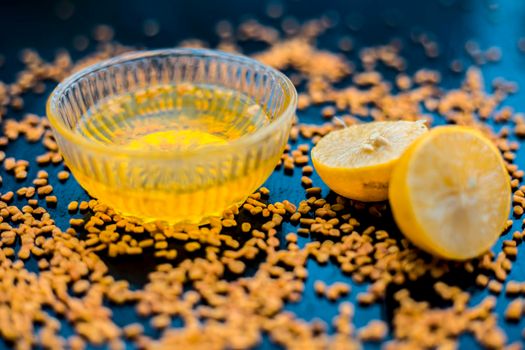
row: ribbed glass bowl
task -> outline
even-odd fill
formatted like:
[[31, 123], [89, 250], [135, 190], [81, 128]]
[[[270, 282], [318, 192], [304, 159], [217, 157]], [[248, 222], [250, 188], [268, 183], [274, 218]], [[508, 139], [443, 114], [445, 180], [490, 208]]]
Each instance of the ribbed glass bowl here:
[[[49, 98], [47, 105], [47, 115], [64, 160], [78, 182], [90, 195], [107, 204], [121, 214], [140, 218], [146, 221], [186, 222], [201, 223], [211, 216], [218, 216], [228, 207], [242, 202], [268, 178], [277, 163], [285, 147], [296, 106], [297, 93], [291, 82], [281, 73], [254, 60], [244, 57], [211, 50], [191, 49], [168, 49], [130, 53], [99, 63], [76, 73], [58, 85]], [[116, 97], [157, 87], [172, 92], [148, 99], [148, 94], [144, 96], [142, 109], [163, 113], [177, 105], [179, 96], [169, 87], [178, 86], [204, 86], [210, 91], [227, 89], [242, 93], [261, 108], [269, 120], [266, 124], [222, 143], [168, 150], [145, 147], [128, 147], [104, 142], [105, 135], [114, 133], [113, 128], [134, 117], [128, 112], [106, 113], [104, 123], [95, 123], [96, 130], [90, 130], [90, 138], [78, 132], [79, 126], [92, 110]], [[220, 125], [235, 128], [251, 115], [246, 113], [223, 118]], [[217, 103], [227, 104], [231, 111], [237, 100], [227, 101], [214, 101], [215, 96], [212, 92], [198, 107], [204, 110]]]

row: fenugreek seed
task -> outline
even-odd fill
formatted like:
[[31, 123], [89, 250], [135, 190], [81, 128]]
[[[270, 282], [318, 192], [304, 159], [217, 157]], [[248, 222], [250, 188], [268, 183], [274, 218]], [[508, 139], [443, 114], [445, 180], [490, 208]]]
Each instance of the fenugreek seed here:
[[388, 332], [388, 328], [386, 324], [382, 321], [376, 320], [372, 320], [363, 328], [359, 329], [358, 334], [359, 339], [363, 341], [373, 341], [377, 342], [383, 340], [386, 336]]
[[160, 250], [165, 249], [168, 247], [168, 242], [166, 241], [159, 241], [157, 242], [156, 242], [154, 246], [156, 250]]
[[294, 158], [294, 163], [297, 165], [302, 166], [306, 164], [308, 164], [309, 159], [308, 156], [304, 155], [299, 156]]
[[503, 245], [506, 246], [516, 247], [517, 245], [516, 241], [512, 240], [505, 240], [504, 242], [503, 240]]
[[301, 217], [301, 213], [297, 212], [295, 213], [290, 216], [290, 220], [291, 222], [295, 222], [299, 221], [299, 220]]
[[297, 146], [297, 149], [303, 153], [306, 154], [308, 153], [310, 149], [310, 145], [308, 144], [301, 144]]
[[337, 290], [330, 288], [329, 288], [325, 293], [326, 298], [331, 301], [335, 301], [339, 298], [339, 294]]
[[517, 247], [508, 246], [504, 246], [506, 247], [503, 247], [503, 251], [506, 255], [507, 256], [511, 258], [515, 258], [517, 255], [518, 251]]
[[325, 205], [326, 204], [326, 200], [324, 199], [315, 199], [313, 203], [315, 207], [321, 207]]
[[310, 178], [306, 176], [302, 176], [301, 181], [302, 185], [306, 187], [311, 187], [313, 183], [313, 182]]
[[375, 298], [373, 294], [369, 293], [359, 293], [357, 296], [358, 303], [364, 306], [369, 305], [375, 302]]
[[37, 178], [44, 179], [48, 179], [49, 175], [47, 171], [43, 170], [39, 170], [37, 173]]
[[264, 223], [261, 227], [262, 230], [267, 232], [272, 229], [276, 226], [277, 226], [275, 222], [271, 221], [267, 221], [269, 222]]
[[294, 162], [292, 158], [288, 158], [284, 160], [283, 165], [284, 163], [284, 168], [287, 173], [289, 173], [293, 172], [294, 168], [295, 167]]
[[323, 117], [324, 118], [330, 118], [334, 116], [336, 112], [335, 108], [332, 106], [326, 106], [321, 110], [321, 114]]
[[259, 206], [255, 207], [251, 209], [250, 210], [250, 214], [254, 216], [259, 214], [262, 213], [263, 209], [262, 207], [257, 207]]
[[[509, 259], [505, 258], [501, 260], [501, 268], [507, 272], [510, 272], [512, 268], [512, 263]], [[504, 254], [500, 255], [503, 256], [503, 255]]]
[[228, 247], [232, 247], [230, 248], [236, 249], [240, 246], [239, 242], [233, 239], [230, 239], [225, 242], [225, 243]]
[[6, 257], [14, 256], [15, 252], [16, 251], [12, 248], [10, 247], [6, 247], [2, 249], [2, 250]]
[[68, 205], [68, 211], [73, 212], [77, 211], [78, 207], [78, 202], [76, 201], [71, 201]]
[[319, 280], [314, 282], [314, 288], [315, 292], [319, 295], [324, 295], [324, 294], [326, 291], [326, 285], [323, 281], [319, 281]]
[[476, 284], [481, 287], [483, 287], [483, 288], [487, 286], [489, 282], [489, 278], [487, 276], [480, 274], [476, 276]]
[[163, 329], [169, 326], [171, 322], [171, 318], [167, 315], [166, 314], [162, 314], [156, 316], [151, 319], [151, 326], [157, 329]]
[[524, 305], [522, 300], [523, 299], [519, 298], [510, 302], [507, 307], [505, 311], [505, 319], [508, 321], [515, 322], [519, 322], [523, 314]]
[[499, 282], [495, 280], [491, 280], [488, 284], [489, 291], [495, 294], [500, 294], [502, 290], [502, 284]]
[[52, 163], [54, 164], [58, 164], [63, 161], [62, 155], [59, 153], [53, 153], [51, 159]]
[[286, 241], [289, 242], [296, 243], [298, 238], [296, 234], [294, 233], [288, 233], [286, 236]]
[[228, 269], [232, 272], [236, 274], [240, 274], [244, 272], [245, 268], [245, 264], [241, 261], [237, 260], [231, 260], [228, 264]]
[[139, 247], [144, 248], [150, 247], [154, 245], [154, 243], [155, 243], [153, 239], [147, 239], [143, 240], [138, 243]]
[[26, 192], [27, 192], [27, 188], [23, 187], [19, 189], [16, 192], [17, 195], [20, 196], [25, 196]]
[[26, 198], [30, 198], [33, 197], [36, 191], [34, 187], [27, 187], [26, 190], [25, 196]]
[[57, 202], [58, 201], [56, 196], [46, 196], [45, 199], [47, 204], [56, 204]]
[[36, 162], [40, 165], [44, 165], [48, 164], [51, 160], [51, 155], [50, 153], [47, 153], [40, 155], [36, 157]]
[[232, 227], [237, 226], [237, 222], [233, 219], [226, 219], [222, 220], [222, 226], [225, 227]]
[[50, 138], [46, 137], [47, 138], [44, 138], [42, 142], [45, 147], [49, 150], [53, 151], [57, 151], [58, 149], [58, 147], [55, 141]]
[[88, 208], [89, 210], [89, 206], [88, 202], [84, 201], [83, 201], [81, 202], [80, 202], [79, 206], [79, 210], [82, 212], [87, 210]]
[[201, 244], [200, 246], [199, 242], [189, 242], [185, 244], [184, 249], [189, 252], [192, 252], [197, 250], [201, 248]]
[[14, 195], [14, 192], [10, 191], [1, 196], [0, 199], [4, 202], [8, 203], [9, 202], [13, 199]]
[[131, 255], [137, 255], [142, 254], [143, 251], [141, 247], [139, 246], [135, 246], [137, 247], [126, 247], [126, 254]]
[[70, 349], [73, 350], [84, 350], [86, 346], [84, 341], [81, 337], [76, 335], [73, 335], [68, 338], [68, 344]]
[[36, 187], [40, 186], [44, 186], [48, 184], [48, 180], [45, 178], [38, 178], [33, 180], [33, 185], [38, 186]]
[[23, 180], [27, 178], [27, 172], [25, 170], [21, 170], [19, 171], [15, 171], [15, 178], [18, 180]]
[[52, 193], [53, 189], [54, 188], [50, 185], [44, 185], [46, 186], [39, 187], [37, 191], [38, 195], [47, 195], [51, 193]]
[[126, 338], [130, 339], [134, 339], [138, 337], [139, 335], [143, 334], [144, 330], [142, 324], [138, 323], [133, 323], [128, 325], [123, 328], [123, 333]]
[[265, 208], [266, 206], [267, 205], [261, 202], [256, 199], [252, 198], [249, 198], [245, 201], [248, 203], [254, 206], [255, 207]]
[[306, 191], [307, 195], [312, 196], [317, 196], [321, 194], [322, 189], [319, 187], [313, 187], [306, 189]]
[[265, 196], [269, 196], [270, 192], [268, 188], [264, 187], [260, 187], [262, 188], [259, 188], [259, 192], [263, 195]]
[[313, 167], [308, 165], [307, 166], [303, 166], [302, 169], [302, 174], [306, 176], [311, 175], [313, 172]]
[[78, 280], [73, 284], [72, 289], [74, 293], [79, 294], [86, 292], [90, 287], [90, 282], [87, 280]]
[[300, 224], [303, 226], [309, 226], [315, 223], [315, 219], [307, 218], [301, 218], [300, 220]]
[[82, 226], [84, 224], [84, 220], [82, 219], [70, 219], [70, 221], [69, 222], [71, 226]]
[[30, 256], [31, 252], [29, 248], [25, 246], [23, 246], [19, 249], [18, 254], [18, 258], [24, 260], [28, 259]]
[[16, 165], [16, 162], [14, 158], [10, 157], [5, 159], [4, 159], [3, 163], [5, 171], [10, 171], [14, 169]]
[[287, 200], [285, 200], [282, 202], [285, 210], [287, 212], [290, 214], [294, 214], [296, 212], [297, 208], [295, 205]]
[[309, 213], [308, 212], [311, 210], [311, 207], [307, 205], [300, 205], [298, 209], [299, 214], [305, 215]]
[[310, 232], [310, 230], [306, 228], [298, 228], [297, 230], [297, 234], [303, 236], [308, 236]]
[[57, 174], [57, 178], [61, 181], [66, 181], [69, 177], [70, 175], [68, 171], [61, 171]]
[[179, 252], [175, 249], [172, 249], [168, 250], [165, 256], [165, 258], [169, 260], [173, 260], [177, 257], [178, 253]]
[[250, 210], [254, 208], [254, 206], [248, 203], [244, 203], [243, 205], [243, 209], [248, 210]]
[[508, 295], [515, 295], [521, 293], [521, 291], [522, 287], [521, 287], [520, 283], [519, 283], [515, 281], [509, 281], [505, 287], [507, 296]]
[[167, 250], [157, 250], [154, 252], [154, 256], [158, 258], [165, 258], [167, 256], [168, 252]]

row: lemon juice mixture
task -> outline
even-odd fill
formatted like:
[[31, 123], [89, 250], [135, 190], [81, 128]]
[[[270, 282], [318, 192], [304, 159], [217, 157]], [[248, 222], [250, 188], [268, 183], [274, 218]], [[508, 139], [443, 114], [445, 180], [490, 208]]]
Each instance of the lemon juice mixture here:
[[260, 107], [250, 98], [237, 92], [214, 86], [200, 85], [181, 84], [159, 86], [111, 98], [97, 105], [86, 113], [77, 126], [76, 132], [91, 140], [128, 149], [138, 149], [163, 150], [169, 152], [182, 151], [212, 144], [222, 144], [253, 132], [270, 122], [269, 118]]
[[[200, 213], [194, 218], [191, 206], [203, 202], [212, 215], [218, 215], [227, 206], [244, 200], [248, 189], [255, 190], [272, 170], [279, 158], [264, 159], [248, 174], [244, 171], [231, 169], [239, 168], [233, 159], [219, 164], [214, 169], [198, 167], [183, 179], [174, 169], [185, 165], [184, 152], [210, 146], [219, 147], [224, 146], [229, 142], [251, 133], [270, 123], [270, 119], [261, 107], [251, 98], [236, 91], [205, 85], [178, 84], [157, 86], [147, 89], [112, 97], [97, 104], [84, 115], [78, 123], [75, 132], [92, 141], [110, 146], [115, 150], [125, 150], [122, 163], [115, 164], [110, 171], [115, 186], [96, 181], [84, 171], [78, 171], [77, 179], [95, 197], [118, 208], [130, 208], [125, 214], [141, 213], [143, 220], [152, 217], [175, 222], [182, 220], [195, 221]], [[148, 150], [166, 152], [166, 159], [159, 162], [155, 169], [145, 163], [143, 168], [129, 161], [129, 150]], [[122, 188], [123, 184], [126, 189], [126, 198], [122, 200]], [[169, 154], [183, 154], [175, 159], [169, 158]]]

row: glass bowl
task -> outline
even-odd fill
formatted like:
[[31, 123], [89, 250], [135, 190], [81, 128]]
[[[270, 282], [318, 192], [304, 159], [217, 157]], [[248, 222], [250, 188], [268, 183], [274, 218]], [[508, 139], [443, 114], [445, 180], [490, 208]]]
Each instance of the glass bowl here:
[[79, 71], [58, 85], [47, 101], [47, 115], [64, 160], [78, 182], [90, 195], [107, 204], [121, 214], [152, 221], [203, 223], [209, 216], [217, 216], [232, 205], [241, 203], [268, 178], [279, 160], [286, 144], [296, 107], [297, 93], [293, 85], [285, 75], [250, 58], [211, 50], [193, 49], [166, 49], [125, 54]]

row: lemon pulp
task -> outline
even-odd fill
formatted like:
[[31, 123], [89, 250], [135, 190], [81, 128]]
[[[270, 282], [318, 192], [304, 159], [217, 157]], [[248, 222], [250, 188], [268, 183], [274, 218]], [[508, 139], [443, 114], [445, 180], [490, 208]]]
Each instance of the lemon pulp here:
[[426, 251], [446, 258], [461, 260], [472, 258], [488, 250], [498, 238], [509, 215], [511, 190], [508, 174], [500, 153], [490, 140], [477, 131], [469, 128], [456, 126], [445, 126], [434, 129], [411, 145], [401, 158], [392, 175], [389, 197], [395, 220], [403, 233], [415, 244]]
[[423, 122], [397, 121], [390, 122], [375, 122], [353, 125], [341, 130], [334, 131], [322, 138], [312, 150], [312, 159], [314, 167], [321, 178], [334, 192], [346, 197], [367, 202], [387, 200], [388, 196], [388, 186], [392, 170], [403, 151], [416, 139], [428, 131]]

